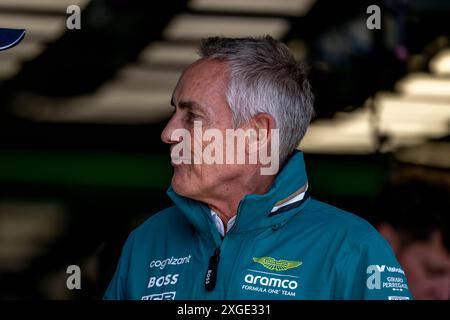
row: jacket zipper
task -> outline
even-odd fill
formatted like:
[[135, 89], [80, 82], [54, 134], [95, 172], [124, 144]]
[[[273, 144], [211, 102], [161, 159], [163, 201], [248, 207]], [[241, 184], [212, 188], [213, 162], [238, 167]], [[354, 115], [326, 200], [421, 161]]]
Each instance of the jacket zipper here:
[[[213, 237], [216, 243], [216, 248], [213, 255], [209, 259], [208, 269], [205, 276], [205, 287], [207, 291], [211, 291], [215, 288], [217, 280], [218, 266], [220, 259], [221, 250], [225, 247], [225, 244], [227, 239], [227, 235], [230, 231], [234, 229], [234, 228], [238, 222], [239, 215], [242, 201], [240, 202], [237, 210], [236, 219], [235, 223], [231, 229], [227, 231], [221, 243], [220, 242], [215, 235], [218, 235], [218, 231], [216, 230], [213, 231]], [[214, 224], [213, 228], [216, 228]]]
[[209, 264], [207, 272], [205, 276], [205, 286], [206, 290], [211, 291], [215, 288], [216, 284], [217, 276], [217, 272], [218, 266], [220, 259], [220, 248], [216, 248], [216, 249], [213, 256], [211, 256], [209, 260]]

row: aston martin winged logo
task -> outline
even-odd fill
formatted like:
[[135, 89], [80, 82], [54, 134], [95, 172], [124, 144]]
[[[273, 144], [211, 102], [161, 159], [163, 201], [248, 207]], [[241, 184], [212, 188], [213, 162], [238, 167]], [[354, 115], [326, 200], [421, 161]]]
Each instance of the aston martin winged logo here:
[[303, 262], [299, 261], [277, 260], [271, 257], [263, 257], [259, 258], [253, 257], [253, 261], [260, 264], [266, 268], [270, 270], [283, 271], [301, 266]]

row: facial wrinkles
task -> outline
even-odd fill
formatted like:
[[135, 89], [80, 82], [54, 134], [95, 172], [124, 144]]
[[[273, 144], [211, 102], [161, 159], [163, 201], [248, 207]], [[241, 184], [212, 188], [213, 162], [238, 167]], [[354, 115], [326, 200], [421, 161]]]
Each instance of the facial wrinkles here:
[[[222, 130], [231, 125], [226, 123], [231, 121], [231, 116], [224, 116], [224, 106], [226, 106], [226, 99], [224, 91], [226, 89], [225, 80], [222, 76], [224, 72], [210, 73], [200, 72], [194, 69], [186, 71], [175, 92], [174, 97], [175, 104], [185, 101], [190, 101], [195, 102], [201, 106], [199, 110], [178, 110], [183, 113], [183, 117], [188, 120], [184, 123], [191, 134], [191, 145], [197, 144], [202, 147], [202, 152], [209, 143], [202, 141], [201, 137], [194, 132], [194, 121], [201, 121], [203, 132], [210, 128]], [[207, 169], [197, 164], [192, 164], [200, 175]], [[188, 113], [195, 114], [194, 119], [187, 119]], [[216, 69], [220, 70], [217, 65], [208, 69], [209, 71]], [[212, 78], [211, 74], [215, 75]]]

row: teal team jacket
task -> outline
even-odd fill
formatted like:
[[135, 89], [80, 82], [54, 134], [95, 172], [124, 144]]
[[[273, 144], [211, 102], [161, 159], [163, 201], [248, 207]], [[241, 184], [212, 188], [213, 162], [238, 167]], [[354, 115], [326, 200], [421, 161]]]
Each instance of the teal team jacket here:
[[307, 184], [307, 179], [302, 152], [296, 152], [278, 175], [270, 190], [265, 195], [246, 195], [240, 202], [235, 223], [223, 239], [212, 221], [210, 208], [203, 203], [177, 195], [170, 186], [168, 194], [176, 205], [154, 215], [132, 232], [125, 243], [116, 272], [105, 294], [103, 299], [137, 299], [142, 300], [165, 299], [348, 299], [411, 299], [405, 276], [389, 245], [371, 225], [361, 218], [321, 202], [311, 199], [306, 193], [303, 199], [271, 213], [272, 209], [281, 199], [287, 199]]

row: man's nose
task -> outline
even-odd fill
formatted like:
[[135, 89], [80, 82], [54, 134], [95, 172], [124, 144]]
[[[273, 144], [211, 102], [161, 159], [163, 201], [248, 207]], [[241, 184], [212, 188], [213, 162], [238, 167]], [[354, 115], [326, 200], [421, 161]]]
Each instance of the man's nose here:
[[161, 139], [164, 143], [169, 144], [173, 144], [177, 142], [172, 139], [172, 135], [173, 131], [177, 128], [177, 121], [175, 117], [176, 116], [172, 116], [163, 130], [161, 134]]
[[171, 121], [170, 119], [169, 121], [166, 125], [161, 134], [161, 139], [164, 143], [169, 144], [171, 143], [170, 139], [171, 133], [172, 129], [171, 131], [170, 125]]

